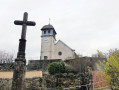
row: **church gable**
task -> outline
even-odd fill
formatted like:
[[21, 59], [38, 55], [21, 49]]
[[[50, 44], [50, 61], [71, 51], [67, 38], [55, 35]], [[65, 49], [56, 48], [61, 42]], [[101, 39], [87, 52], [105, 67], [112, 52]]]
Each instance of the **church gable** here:
[[75, 58], [75, 54], [74, 56], [75, 53], [74, 50], [70, 48], [70, 47], [60, 40], [55, 44], [54, 52], [55, 56], [54, 58], [59, 59], [65, 60], [68, 59], [74, 59]]
[[59, 41], [54, 45], [61, 44], [65, 46], [63, 47], [66, 47], [73, 51], [76, 51], [72, 49], [62, 41], [61, 40], [57, 40]]

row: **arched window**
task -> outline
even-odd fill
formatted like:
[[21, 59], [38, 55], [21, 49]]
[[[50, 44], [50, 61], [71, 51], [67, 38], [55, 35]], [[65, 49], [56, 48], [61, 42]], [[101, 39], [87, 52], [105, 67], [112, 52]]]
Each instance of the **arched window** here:
[[50, 33], [50, 30], [48, 30], [48, 33]]
[[46, 31], [44, 31], [44, 34], [46, 34]]

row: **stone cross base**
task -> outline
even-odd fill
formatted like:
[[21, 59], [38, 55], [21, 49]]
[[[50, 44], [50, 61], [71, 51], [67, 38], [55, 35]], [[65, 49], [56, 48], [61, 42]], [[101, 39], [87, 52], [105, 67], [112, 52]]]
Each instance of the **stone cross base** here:
[[23, 59], [17, 59], [19, 58], [15, 59], [14, 68], [13, 79], [12, 86], [12, 90], [24, 90], [24, 84], [25, 74], [26, 66], [26, 62], [23, 62], [27, 60]]

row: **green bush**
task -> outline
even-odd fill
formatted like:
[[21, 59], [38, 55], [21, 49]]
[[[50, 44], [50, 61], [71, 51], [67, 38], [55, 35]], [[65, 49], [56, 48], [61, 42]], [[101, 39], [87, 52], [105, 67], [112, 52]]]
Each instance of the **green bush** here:
[[65, 72], [68, 73], [72, 73], [76, 74], [76, 71], [74, 67], [70, 65], [69, 65], [65, 67]]
[[70, 88], [70, 90], [77, 90], [74, 88]]
[[64, 62], [54, 62], [49, 64], [48, 65], [48, 71], [50, 75], [53, 75], [63, 73], [65, 72], [65, 66]]
[[62, 87], [59, 87], [59, 90], [64, 90], [64, 86], [60, 86]]

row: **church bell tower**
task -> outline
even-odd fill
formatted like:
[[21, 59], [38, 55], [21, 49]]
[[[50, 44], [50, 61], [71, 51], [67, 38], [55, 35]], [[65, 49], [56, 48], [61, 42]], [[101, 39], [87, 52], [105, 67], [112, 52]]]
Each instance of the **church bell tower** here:
[[54, 47], [56, 39], [55, 36], [56, 36], [56, 32], [53, 26], [49, 24], [44, 26], [43, 26], [41, 30], [42, 31], [41, 40], [41, 60], [48, 60], [53, 59], [54, 55]]

